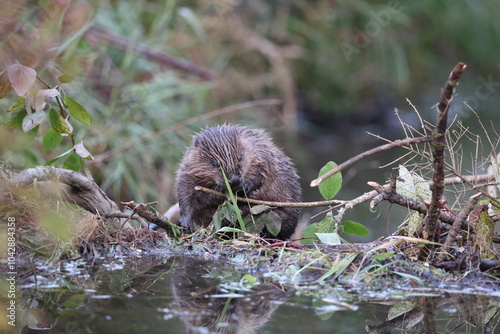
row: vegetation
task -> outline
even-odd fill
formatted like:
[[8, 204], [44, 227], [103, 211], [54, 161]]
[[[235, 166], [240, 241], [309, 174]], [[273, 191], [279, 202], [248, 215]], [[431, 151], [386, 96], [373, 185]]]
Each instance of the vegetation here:
[[[149, 204], [135, 204], [157, 201], [160, 212], [174, 202], [175, 169], [191, 131], [211, 122], [240, 121], [279, 130], [277, 135], [324, 133], [330, 119], [351, 110], [355, 118], [367, 111], [360, 101], [382, 107], [370, 107], [369, 118], [360, 122], [372, 125], [394, 100], [401, 100], [417, 82], [422, 89], [422, 99], [439, 90], [423, 83], [448, 71], [451, 56], [466, 59], [469, 67], [480, 73], [490, 73], [492, 66], [482, 58], [500, 33], [494, 14], [495, 3], [466, 3], [473, 19], [478, 19], [475, 35], [484, 37], [476, 48], [470, 47], [464, 25], [440, 25], [441, 31], [459, 39], [434, 40], [436, 27], [426, 21], [446, 16], [459, 23], [462, 11], [456, 4], [412, 3], [386, 3], [303, 1], [246, 1], [219, 5], [207, 2], [193, 3], [141, 1], [61, 2], [3, 2], [7, 20], [1, 22], [4, 36], [0, 61], [6, 66], [0, 77], [2, 120], [1, 132], [2, 188], [7, 190], [29, 185], [30, 192], [2, 191], [2, 216], [21, 216], [30, 223], [51, 222], [42, 234], [56, 231], [68, 209], [59, 203], [75, 203], [97, 189], [106, 204], [109, 199], [99, 188], [83, 186], [93, 180], [114, 200], [107, 210], [89, 206], [93, 215], [84, 226], [93, 226], [105, 248], [93, 250], [96, 255], [124, 242], [133, 248], [140, 243], [182, 245], [176, 228], [155, 212], [154, 217], [169, 231], [167, 236], [144, 229], [147, 218], [138, 218], [140, 211], [148, 211]], [[321, 169], [318, 184], [325, 201], [315, 205], [328, 207], [325, 218], [307, 227], [302, 241], [334, 245], [338, 256], [333, 260], [327, 255], [332, 246], [318, 253], [315, 245], [291, 246], [287, 243], [270, 243], [245, 233], [240, 240], [226, 240], [221, 243], [270, 251], [291, 247], [291, 253], [278, 253], [279, 260], [294, 261], [300, 266], [293, 277], [314, 266], [316, 283], [342, 276], [365, 282], [388, 273], [408, 277], [418, 282], [421, 263], [401, 265], [406, 260], [422, 260], [447, 270], [464, 271], [471, 268], [497, 274], [498, 254], [492, 244], [500, 239], [493, 231], [498, 212], [495, 191], [498, 184], [497, 139], [478, 117], [484, 134], [478, 137], [461, 121], [485, 108], [497, 85], [490, 74], [479, 75], [475, 95], [455, 100], [470, 102], [467, 111], [449, 106], [464, 66], [455, 69], [438, 102], [438, 122], [429, 132], [425, 115], [414, 111], [422, 129], [404, 121], [403, 112], [397, 112], [406, 140], [393, 142], [393, 133], [381, 134], [389, 143], [369, 154], [401, 146], [410, 152], [394, 161], [400, 165], [385, 187], [373, 182], [374, 194], [349, 201], [334, 200], [342, 185], [342, 176], [335, 173], [348, 165], [329, 162]], [[368, 236], [367, 224], [343, 220], [346, 211], [369, 199], [373, 207], [384, 200], [411, 208], [409, 219], [389, 238], [364, 245], [347, 244], [340, 233]], [[218, 232], [252, 232], [252, 227], [279, 230], [268, 208], [256, 205], [249, 221], [239, 217], [234, 195], [215, 217], [215, 223], [228, 219], [240, 229], [217, 227]], [[65, 230], [52, 243], [61, 245], [51, 258], [72, 257], [96, 241], [96, 235], [85, 230], [74, 235]], [[18, 173], [40, 165], [63, 167], [88, 173], [89, 179], [72, 179], [70, 175], [36, 170], [25, 180]], [[455, 192], [449, 209], [442, 197], [450, 173], [458, 177], [462, 189]], [[67, 186], [43, 206], [47, 194], [39, 182]], [[214, 234], [199, 232], [187, 240], [192, 245], [213, 240]], [[471, 159], [461, 148], [461, 139], [468, 139], [477, 145]], [[492, 168], [485, 178], [479, 177], [477, 165]], [[137, 228], [131, 235], [119, 234], [132, 225]], [[451, 118], [456, 117], [456, 130], [448, 131]], [[481, 192], [481, 204], [470, 192]], [[75, 217], [79, 225], [89, 217]], [[427, 54], [431, 49], [443, 59]], [[465, 160], [471, 160], [471, 166], [461, 166]], [[51, 241], [36, 241], [44, 245]]]

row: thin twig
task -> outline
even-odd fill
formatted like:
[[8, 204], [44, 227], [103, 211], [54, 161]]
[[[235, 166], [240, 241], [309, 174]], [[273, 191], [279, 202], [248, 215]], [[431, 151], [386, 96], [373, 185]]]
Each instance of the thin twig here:
[[[481, 194], [488, 198], [499, 205], [500, 201], [496, 198], [492, 196], [487, 192], [481, 189], [480, 190], [478, 186], [474, 186], [471, 181], [467, 179], [458, 173], [455, 169], [451, 168], [449, 171], [454, 174], [464, 183], [465, 183], [472, 187], [470, 188], [476, 190]], [[493, 180], [495, 175], [491, 175], [493, 176], [488, 180]]]
[[313, 187], [318, 186], [322, 182], [336, 173], [367, 157], [397, 147], [401, 147], [409, 145], [418, 143], [427, 142], [431, 140], [431, 138], [426, 136], [424, 137], [408, 138], [401, 140], [397, 140], [374, 148], [370, 150], [364, 152], [352, 158], [341, 164], [336, 168], [324, 174], [311, 182], [310, 186]]
[[[346, 203], [348, 201], [336, 200], [323, 201], [311, 202], [282, 202], [266, 201], [236, 196], [235, 197], [237, 201], [245, 202], [253, 204], [261, 205], [265, 205], [275, 207], [319, 207], [333, 205], [337, 205]], [[193, 189], [197, 190], [212, 194], [213, 195], [224, 197], [227, 197], [227, 194], [223, 193], [207, 188], [201, 186], [197, 186]]]

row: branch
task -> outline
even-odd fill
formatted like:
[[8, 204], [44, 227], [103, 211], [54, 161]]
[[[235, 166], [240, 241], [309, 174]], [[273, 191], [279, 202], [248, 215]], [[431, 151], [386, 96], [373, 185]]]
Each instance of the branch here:
[[428, 240], [435, 241], [439, 215], [441, 206], [441, 200], [444, 189], [444, 180], [445, 176], [444, 169], [444, 152], [446, 144], [446, 139], [445, 134], [447, 126], [449, 105], [453, 97], [454, 90], [466, 66], [464, 63], [458, 63], [451, 73], [441, 93], [438, 108], [438, 114], [436, 126], [431, 136], [432, 140], [433, 154], [433, 169], [434, 167], [433, 181], [430, 188], [432, 193], [430, 208], [424, 222], [425, 233], [424, 237]]
[[481, 194], [476, 194], [471, 196], [467, 202], [466, 205], [460, 212], [455, 219], [448, 233], [446, 240], [437, 261], [441, 262], [445, 260], [446, 256], [449, 251], [450, 247], [453, 243], [463, 224], [469, 214], [477, 203]]
[[425, 137], [408, 138], [401, 140], [397, 140], [393, 142], [376, 147], [370, 150], [364, 152], [352, 158], [341, 164], [336, 168], [324, 174], [311, 182], [310, 186], [313, 187], [318, 186], [322, 182], [336, 173], [369, 156], [374, 155], [387, 150], [397, 147], [402, 147], [413, 144], [427, 142], [431, 140], [431, 138], [427, 136], [423, 136]]
[[[235, 196], [237, 201], [260, 205], [265, 205], [273, 207], [318, 207], [334, 205], [342, 205], [348, 202], [347, 201], [337, 200], [322, 201], [312, 202], [282, 202], [266, 201], [254, 199]], [[201, 186], [197, 186], [193, 189], [200, 191], [206, 192], [216, 196], [227, 197], [227, 194], [223, 193], [207, 188]]]
[[162, 228], [166, 231], [171, 231], [173, 224], [168, 221], [165, 217], [158, 215], [148, 210], [148, 207], [152, 204], [156, 204], [156, 202], [143, 204], [143, 203], [139, 204], [134, 201], [130, 201], [121, 203], [130, 209], [136, 214], [145, 219], [151, 223], [153, 223]]
[[[111, 213], [115, 213], [120, 211], [116, 203], [107, 197], [104, 191], [92, 180], [77, 172], [60, 168], [46, 167], [40, 167], [36, 168], [32, 168], [21, 171], [9, 173], [3, 169], [1, 175], [15, 185], [31, 185], [35, 184], [49, 195], [53, 194], [54, 185], [61, 187], [63, 191], [60, 192], [66, 201], [77, 205], [94, 214], [104, 217]], [[114, 228], [117, 229], [121, 227], [124, 222], [119, 220], [111, 220]], [[131, 227], [127, 223], [124, 227]]]
[[[418, 212], [426, 214], [428, 210], [426, 204], [422, 202], [408, 197], [395, 192], [390, 189], [386, 189], [377, 183], [375, 182], [368, 182], [368, 184], [374, 188], [380, 195], [375, 196], [370, 204], [370, 208], [374, 209], [373, 208], [383, 201], [386, 200], [392, 203], [398, 204], [402, 206]], [[443, 211], [442, 214], [442, 220], [449, 223], [453, 222], [453, 216], [449, 212]]]
[[[187, 60], [166, 55], [166, 54], [156, 51], [140, 43], [134, 43], [132, 50], [142, 55], [151, 60], [156, 61], [171, 68], [173, 68], [197, 75], [204, 79], [210, 80], [215, 78], [217, 74], [211, 70], [203, 67]], [[87, 38], [91, 35], [108, 43], [121, 50], [128, 50], [133, 42], [123, 37], [111, 33], [103, 28], [92, 26], [85, 33], [85, 37]]]

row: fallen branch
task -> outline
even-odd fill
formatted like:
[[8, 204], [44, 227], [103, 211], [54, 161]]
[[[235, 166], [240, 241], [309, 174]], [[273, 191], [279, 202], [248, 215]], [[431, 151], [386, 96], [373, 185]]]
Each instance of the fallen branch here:
[[[121, 212], [115, 202], [108, 198], [104, 191], [92, 180], [77, 172], [60, 168], [48, 167], [29, 168], [19, 172], [14, 172], [1, 169], [1, 175], [9, 182], [17, 186], [37, 185], [36, 187], [48, 194], [58, 195], [62, 195], [64, 200], [79, 206], [94, 214], [105, 217], [111, 214]], [[119, 229], [124, 223], [124, 219], [110, 219], [111, 225], [115, 230]], [[54, 189], [61, 189], [55, 194]], [[131, 227], [128, 223], [124, 227]]]

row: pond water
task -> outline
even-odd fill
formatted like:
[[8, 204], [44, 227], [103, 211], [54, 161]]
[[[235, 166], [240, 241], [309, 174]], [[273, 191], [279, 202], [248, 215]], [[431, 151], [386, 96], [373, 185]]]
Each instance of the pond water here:
[[406, 281], [387, 282], [386, 286], [369, 287], [346, 282], [320, 285], [316, 282], [302, 283], [299, 289], [281, 284], [283, 278], [256, 267], [249, 271], [237, 264], [176, 255], [154, 254], [104, 260], [88, 263], [81, 260], [61, 263], [59, 269], [37, 268], [36, 276], [28, 276], [25, 280], [30, 282], [19, 286], [15, 333], [404, 333], [500, 333], [500, 329], [494, 330], [499, 321], [500, 286], [477, 287], [461, 284], [449, 285], [441, 284], [429, 287], [414, 286]]

